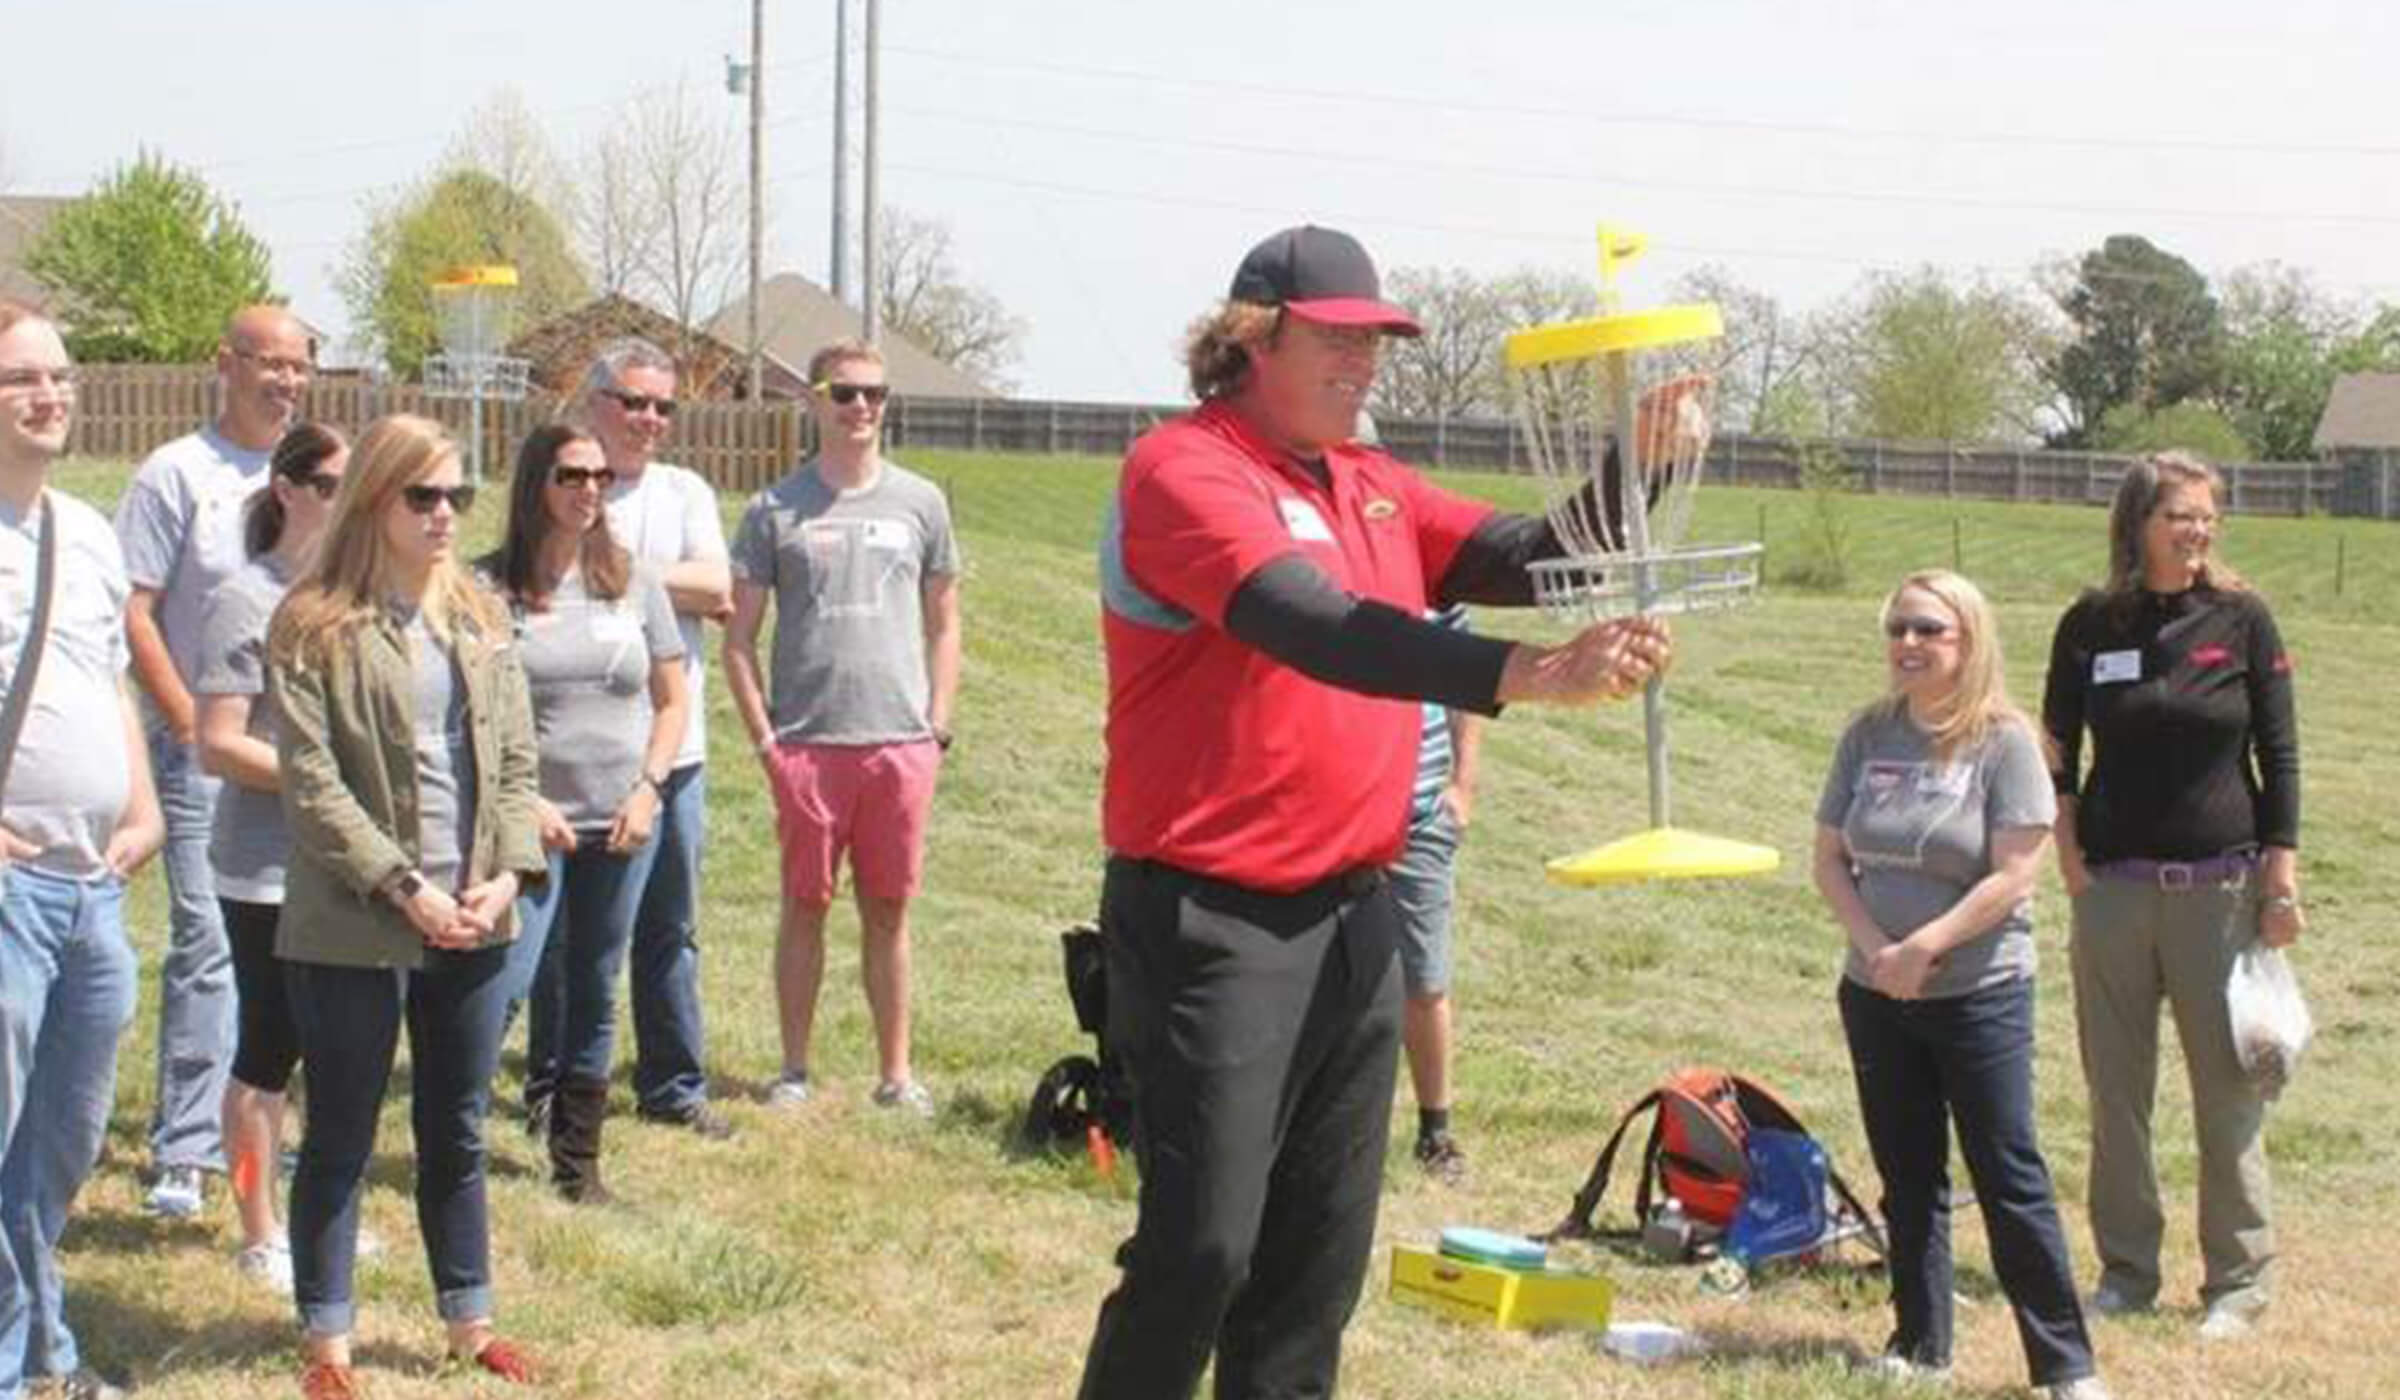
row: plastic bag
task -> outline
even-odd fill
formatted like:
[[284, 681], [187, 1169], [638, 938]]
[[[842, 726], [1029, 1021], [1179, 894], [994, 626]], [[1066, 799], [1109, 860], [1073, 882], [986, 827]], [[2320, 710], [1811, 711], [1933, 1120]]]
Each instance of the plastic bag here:
[[2227, 997], [2235, 1047], [2240, 1064], [2264, 1097], [2275, 1099], [2287, 1085], [2312, 1034], [2313, 1021], [2291, 967], [2281, 951], [2254, 942], [2240, 949], [2228, 978]]

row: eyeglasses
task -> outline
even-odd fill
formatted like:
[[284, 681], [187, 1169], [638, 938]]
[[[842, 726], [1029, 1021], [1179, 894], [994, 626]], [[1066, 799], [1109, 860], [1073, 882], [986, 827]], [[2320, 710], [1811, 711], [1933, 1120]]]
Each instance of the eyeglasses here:
[[607, 390], [605, 395], [617, 402], [628, 414], [637, 414], [647, 411], [654, 411], [661, 419], [672, 419], [677, 409], [678, 403], [673, 397], [653, 396], [618, 390]]
[[604, 490], [614, 485], [618, 475], [613, 469], [606, 467], [593, 468], [570, 465], [553, 466], [551, 476], [552, 482], [559, 487], [572, 490], [581, 488], [587, 485], [595, 485]]
[[1909, 637], [1927, 641], [1940, 639], [1954, 630], [1951, 623], [1937, 619], [1918, 617], [1895, 617], [1885, 622], [1884, 631], [1888, 639], [1897, 641]]
[[885, 402], [890, 392], [888, 385], [866, 385], [836, 382], [821, 382], [813, 387], [820, 393], [826, 395], [834, 404], [846, 406], [862, 398], [870, 405], [879, 406]]
[[35, 367], [0, 369], [0, 391], [19, 390], [38, 390], [46, 383], [61, 395], [74, 394], [80, 379], [80, 372], [70, 365], [45, 370]]
[[265, 354], [236, 347], [229, 347], [236, 357], [256, 365], [265, 373], [297, 378], [312, 377], [316, 366], [311, 360]]
[[418, 515], [430, 515], [438, 505], [446, 501], [454, 514], [463, 515], [471, 509], [477, 494], [477, 488], [471, 484], [462, 484], [445, 488], [426, 484], [413, 484], [402, 487], [401, 496], [409, 510]]
[[295, 484], [307, 487], [322, 501], [330, 501], [337, 493], [343, 478], [336, 473], [316, 472], [304, 477], [293, 478]]

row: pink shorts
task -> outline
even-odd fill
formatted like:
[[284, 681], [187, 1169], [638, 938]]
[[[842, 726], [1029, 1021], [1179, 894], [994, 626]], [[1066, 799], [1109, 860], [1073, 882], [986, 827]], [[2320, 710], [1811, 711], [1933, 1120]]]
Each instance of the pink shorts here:
[[926, 826], [941, 757], [937, 743], [927, 740], [878, 745], [778, 744], [772, 760], [785, 897], [800, 903], [829, 904], [838, 891], [840, 858], [847, 850], [858, 893], [871, 898], [906, 899], [917, 891], [922, 873]]

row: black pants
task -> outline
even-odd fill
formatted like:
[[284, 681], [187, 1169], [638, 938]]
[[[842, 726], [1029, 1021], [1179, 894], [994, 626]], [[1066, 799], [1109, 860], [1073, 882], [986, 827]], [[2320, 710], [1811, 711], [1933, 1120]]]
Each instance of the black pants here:
[[238, 1082], [266, 1093], [284, 1093], [299, 1059], [298, 1034], [291, 1011], [282, 965], [273, 952], [280, 906], [220, 897], [219, 902], [232, 958], [238, 1005], [237, 1040], [230, 1076]]
[[2044, 1386], [2092, 1375], [2094, 1363], [2049, 1175], [2036, 1140], [2033, 1093], [2033, 983], [2025, 979], [1948, 998], [1898, 1001], [1845, 979], [1838, 994], [1867, 1136], [1883, 1185], [1896, 1329], [1886, 1350], [1926, 1365], [1948, 1366], [1953, 1342], [1949, 1161], [1951, 1119], [1985, 1219], [1995, 1271], [2011, 1305], [2034, 1385]]
[[1119, 1252], [1123, 1281], [1102, 1306], [1079, 1394], [1086, 1400], [1170, 1400], [1192, 1394], [1214, 1348], [1220, 1400], [1331, 1396], [1337, 1376], [1341, 1337], [1369, 1263], [1389, 1124], [1400, 1025], [1395, 905], [1380, 878], [1337, 878], [1295, 894], [1268, 895], [1148, 862], [1111, 859], [1103, 888], [1103, 928], [1109, 940], [1109, 1038], [1134, 1076], [1142, 1180], [1136, 1231]]

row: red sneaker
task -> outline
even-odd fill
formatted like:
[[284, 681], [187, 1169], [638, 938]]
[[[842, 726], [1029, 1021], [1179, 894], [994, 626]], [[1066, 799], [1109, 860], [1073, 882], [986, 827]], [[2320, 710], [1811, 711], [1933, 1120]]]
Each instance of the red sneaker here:
[[302, 1400], [363, 1400], [364, 1392], [353, 1369], [349, 1366], [327, 1362], [311, 1362], [304, 1367], [300, 1382]]
[[472, 1358], [458, 1358], [484, 1371], [512, 1383], [530, 1385], [540, 1383], [538, 1367], [531, 1357], [516, 1344], [504, 1338], [495, 1336], [488, 1339]]

